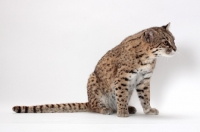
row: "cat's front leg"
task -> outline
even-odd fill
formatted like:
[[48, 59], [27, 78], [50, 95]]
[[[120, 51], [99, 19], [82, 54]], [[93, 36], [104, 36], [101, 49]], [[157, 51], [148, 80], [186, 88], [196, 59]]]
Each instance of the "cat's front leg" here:
[[150, 103], [150, 76], [151, 78], [150, 74], [152, 73], [148, 73], [148, 74], [143, 75], [143, 79], [139, 81], [137, 85], [136, 90], [138, 94], [138, 96], [140, 100], [141, 104], [143, 108], [144, 113], [147, 114], [154, 115], [158, 115], [159, 113], [159, 111], [157, 109], [153, 108], [151, 108]]

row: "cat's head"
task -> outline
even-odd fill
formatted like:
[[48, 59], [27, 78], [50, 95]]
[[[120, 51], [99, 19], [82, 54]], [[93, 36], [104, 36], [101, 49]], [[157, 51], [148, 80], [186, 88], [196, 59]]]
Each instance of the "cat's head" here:
[[170, 23], [166, 25], [161, 27], [156, 27], [150, 28], [145, 30], [143, 35], [144, 37], [144, 41], [146, 41], [148, 49], [148, 53], [153, 57], [157, 57], [162, 56], [169, 57], [173, 56], [177, 49], [174, 41], [175, 39], [171, 32], [169, 30]]

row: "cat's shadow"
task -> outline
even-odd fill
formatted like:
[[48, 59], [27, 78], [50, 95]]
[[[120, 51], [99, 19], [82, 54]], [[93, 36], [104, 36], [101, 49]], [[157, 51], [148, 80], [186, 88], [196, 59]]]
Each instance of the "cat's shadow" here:
[[153, 96], [157, 96], [152, 98], [156, 99], [156, 103], [158, 106], [162, 106], [163, 100], [164, 98], [168, 96], [169, 92], [170, 94], [172, 90], [173, 92], [173, 88], [169, 88], [174, 85], [173, 84], [175, 85], [176, 81], [178, 83], [180, 77], [184, 75], [187, 75], [188, 72], [191, 72], [191, 70], [195, 70], [197, 65], [195, 60], [194, 59], [194, 55], [190, 48], [191, 47], [186, 47], [183, 43], [178, 49], [177, 53], [171, 58], [158, 58], [155, 71], [154, 72], [151, 82], [151, 88], [153, 93], [150, 94]]

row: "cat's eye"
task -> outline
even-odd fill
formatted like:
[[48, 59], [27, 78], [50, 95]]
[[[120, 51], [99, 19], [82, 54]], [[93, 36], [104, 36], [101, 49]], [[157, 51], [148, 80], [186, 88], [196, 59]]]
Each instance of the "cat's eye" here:
[[164, 42], [165, 45], [169, 45], [169, 42], [167, 41]]

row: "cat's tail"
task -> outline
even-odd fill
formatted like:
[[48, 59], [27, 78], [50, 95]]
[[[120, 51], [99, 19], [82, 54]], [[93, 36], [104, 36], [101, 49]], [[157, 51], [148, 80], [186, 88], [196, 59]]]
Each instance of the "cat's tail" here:
[[18, 113], [59, 113], [76, 112], [89, 111], [88, 104], [89, 103], [64, 103], [62, 104], [47, 104], [43, 105], [27, 106], [15, 106], [11, 109], [15, 112]]

